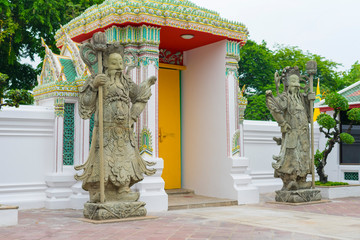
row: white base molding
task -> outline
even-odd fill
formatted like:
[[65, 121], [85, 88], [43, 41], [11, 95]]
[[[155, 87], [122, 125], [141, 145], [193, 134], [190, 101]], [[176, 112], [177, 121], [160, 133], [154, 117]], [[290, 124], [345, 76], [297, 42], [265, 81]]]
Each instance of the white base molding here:
[[73, 195], [71, 195], [70, 200], [70, 204], [72, 209], [82, 209], [84, 208], [84, 204], [89, 201], [89, 193], [86, 191], [82, 189], [82, 181], [78, 181], [78, 182], [74, 184], [71, 188], [73, 192]]
[[163, 163], [163, 159], [159, 158], [153, 158], [149, 156], [145, 156], [143, 155], [144, 160], [157, 163], [151, 168], [156, 168], [156, 173], [152, 176], [145, 176], [145, 178], [134, 186], [134, 190], [139, 191], [140, 195], [139, 201], [141, 201], [146, 203], [145, 207], [148, 212], [159, 212], [168, 210], [168, 196], [164, 189], [165, 183], [161, 176], [163, 169], [164, 165]]
[[17, 225], [18, 223], [18, 206], [12, 206], [4, 205], [0, 205], [0, 227], [5, 226], [10, 226]]
[[248, 204], [259, 203], [259, 191], [257, 187], [252, 184], [252, 178], [248, 173], [247, 175], [247, 171], [249, 164], [249, 159], [245, 157], [233, 157], [232, 160], [231, 176], [232, 176], [234, 183], [234, 187], [237, 193], [237, 200], [239, 205], [242, 204]]
[[6, 205], [17, 206], [22, 210], [25, 209], [41, 208], [45, 207], [44, 203], [46, 198], [45, 192], [47, 188], [45, 182], [36, 182], [34, 183], [20, 183], [14, 184], [0, 185], [0, 195], [1, 203]]
[[350, 197], [360, 197], [360, 185], [343, 185], [341, 186], [316, 186], [316, 188], [320, 190], [323, 199], [332, 199]]
[[44, 192], [46, 193], [45, 208], [52, 209], [62, 209], [71, 208], [71, 204], [70, 197], [73, 193], [73, 190], [70, 188], [77, 182], [74, 178], [74, 173], [58, 173], [48, 174], [45, 179], [48, 189]]

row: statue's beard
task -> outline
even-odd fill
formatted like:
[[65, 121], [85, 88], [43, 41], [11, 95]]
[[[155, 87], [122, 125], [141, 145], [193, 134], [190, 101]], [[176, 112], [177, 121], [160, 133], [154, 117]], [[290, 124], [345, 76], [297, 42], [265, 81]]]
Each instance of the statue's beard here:
[[292, 86], [294, 87], [289, 87], [289, 96], [291, 100], [300, 101], [301, 97], [300, 99], [300, 88], [298, 87], [296, 87]]
[[121, 77], [123, 72], [120, 70], [115, 70], [117, 69], [108, 71], [109, 76], [111, 80], [116, 81], [114, 80], [119, 80]]

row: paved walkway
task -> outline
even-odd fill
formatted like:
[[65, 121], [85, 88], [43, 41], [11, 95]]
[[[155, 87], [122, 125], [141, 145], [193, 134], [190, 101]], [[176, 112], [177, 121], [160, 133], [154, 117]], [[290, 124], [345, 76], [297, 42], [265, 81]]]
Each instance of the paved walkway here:
[[134, 240], [201, 240], [210, 239], [214, 240], [221, 239], [292, 239], [296, 240], [315, 239], [360, 239], [360, 198], [350, 198], [338, 199], [327, 203], [307, 205], [293, 206], [265, 203], [266, 199], [259, 204], [251, 205], [205, 208], [169, 211], [162, 213], [151, 213], [147, 215], [158, 216], [156, 219], [128, 222], [123, 222], [103, 224], [92, 224], [81, 221], [82, 211], [76, 210], [48, 210], [44, 209], [19, 211], [19, 225], [10, 227], [0, 227], [0, 240], [79, 240], [115, 240], [119, 239]]

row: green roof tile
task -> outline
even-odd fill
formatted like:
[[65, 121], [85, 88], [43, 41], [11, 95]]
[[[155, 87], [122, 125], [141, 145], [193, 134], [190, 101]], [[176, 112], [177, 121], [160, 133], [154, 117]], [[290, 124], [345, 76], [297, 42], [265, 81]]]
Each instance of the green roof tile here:
[[353, 87], [341, 93], [341, 95], [345, 97], [349, 102], [349, 103], [360, 102], [360, 84], [358, 84]]
[[61, 64], [64, 68], [64, 73], [67, 81], [70, 82], [74, 82], [77, 75], [77, 73], [75, 69], [74, 65], [71, 59], [67, 59], [59, 58], [59, 60]]
[[[350, 105], [354, 103], [359, 103], [360, 101], [360, 81], [357, 82], [342, 90], [338, 91], [339, 95], [340, 94], [347, 99]], [[316, 105], [321, 108], [323, 107], [327, 107], [323, 98], [319, 103], [315, 105], [316, 107]]]

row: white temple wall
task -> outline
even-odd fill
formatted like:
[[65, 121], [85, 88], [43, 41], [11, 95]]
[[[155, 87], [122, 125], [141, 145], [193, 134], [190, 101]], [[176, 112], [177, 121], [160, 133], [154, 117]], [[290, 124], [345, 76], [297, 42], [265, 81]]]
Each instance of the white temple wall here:
[[46, 185], [45, 181], [45, 177], [47, 173], [52, 171], [54, 144], [54, 113], [53, 108], [36, 106], [21, 106], [18, 108], [9, 108], [5, 107], [0, 110], [0, 156], [1, 161], [0, 174], [0, 204], [19, 205], [20, 209], [44, 207]]
[[218, 197], [237, 199], [236, 194], [230, 174], [231, 165], [232, 163], [227, 154], [226, 116], [225, 75], [226, 70], [225, 65], [226, 45], [226, 41], [219, 42], [184, 52], [184, 65], [188, 68], [182, 74], [182, 147], [183, 187], [195, 190], [196, 194]]
[[[268, 121], [260, 121], [244, 120], [244, 139], [245, 145], [244, 147], [245, 155], [250, 161], [249, 169], [253, 184], [258, 187], [260, 193], [272, 192], [276, 190], [280, 190], [282, 186], [282, 182], [280, 178], [273, 178], [274, 170], [271, 165], [273, 161], [272, 155], [278, 155], [280, 151], [280, 148], [273, 139], [273, 137], [281, 137], [280, 128], [276, 122]], [[320, 132], [317, 124], [315, 122], [314, 127], [314, 140], [315, 146], [314, 145], [315, 152], [319, 148], [320, 140]], [[308, 175], [308, 180], [311, 181], [311, 175]]]
[[[182, 91], [187, 97], [183, 99], [183, 187], [193, 189], [199, 194], [203, 195], [236, 199], [236, 195], [230, 173], [232, 161], [227, 156], [225, 116], [223, 105], [225, 100], [221, 93], [225, 89], [225, 85], [221, 86], [220, 81], [215, 81], [222, 73], [211, 71], [211, 62], [204, 61], [204, 66], [210, 70], [201, 75], [192, 69], [191, 64], [187, 64], [189, 70], [184, 71]], [[52, 189], [45, 182], [46, 176], [53, 173], [54, 153], [54, 112], [52, 107], [32, 106], [22, 106], [18, 109], [14, 108], [3, 108], [0, 112], [0, 149], [1, 153], [0, 184], [0, 204], [20, 205], [20, 209], [45, 207], [48, 199], [45, 192]], [[280, 130], [276, 122], [254, 121], [244, 120], [245, 156], [250, 160], [249, 173], [252, 178], [252, 183], [259, 188], [260, 193], [271, 192], [282, 187], [281, 180], [273, 178], [272, 155], [279, 153], [279, 146], [272, 140], [272, 136], [280, 136]], [[330, 155], [326, 169], [330, 181], [342, 181], [344, 169], [348, 171], [358, 166], [338, 165], [338, 155], [337, 146]], [[202, 60], [196, 59], [189, 59], [193, 53], [211, 52], [205, 49], [196, 49], [186, 53], [186, 61], [197, 63], [201, 67]], [[325, 144], [324, 138], [319, 138], [318, 130], [315, 130], [315, 147]], [[199, 100], [197, 95], [205, 89], [211, 93], [204, 100]], [[221, 42], [210, 46], [214, 51], [221, 51]], [[79, 208], [73, 205], [77, 201], [71, 197], [69, 201], [67, 207]], [[78, 188], [75, 192], [80, 191], [82, 186], [79, 181]], [[146, 184], [153, 178], [146, 178]], [[152, 209], [157, 212], [164, 209]], [[201, 114], [198, 109], [202, 109]], [[64, 166], [70, 168], [74, 166]]]
[[249, 158], [250, 164], [249, 163], [250, 175], [252, 176], [253, 184], [258, 187], [260, 193], [270, 192], [273, 191], [278, 190], [282, 187], [282, 183], [281, 179], [273, 177], [274, 171], [271, 165], [273, 161], [272, 156], [279, 154], [280, 150], [280, 146], [276, 145], [275, 141], [273, 139], [274, 136], [281, 137], [280, 129], [276, 122], [266, 121], [254, 121], [244, 120], [244, 152], [245, 156]]

